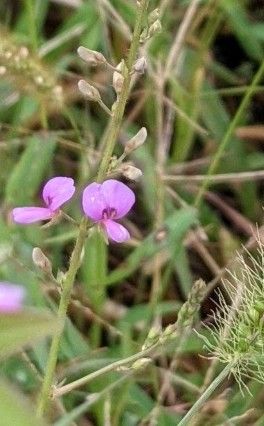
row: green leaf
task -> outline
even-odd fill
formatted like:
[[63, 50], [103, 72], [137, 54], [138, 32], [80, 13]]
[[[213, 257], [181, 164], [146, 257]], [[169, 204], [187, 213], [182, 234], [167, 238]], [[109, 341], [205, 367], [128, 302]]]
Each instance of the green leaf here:
[[38, 419], [38, 421], [34, 415], [34, 410], [25, 397], [21, 395], [6, 382], [1, 379], [0, 386], [0, 407], [1, 419], [0, 424], [6, 426], [43, 426], [48, 424]]
[[55, 334], [58, 330], [59, 324], [55, 317], [46, 312], [28, 311], [30, 310], [16, 313], [0, 315], [0, 358], [2, 358], [20, 350], [24, 346], [30, 344], [47, 336]]
[[19, 205], [31, 201], [38, 190], [41, 183], [50, 165], [56, 145], [54, 140], [48, 137], [41, 136], [43, 137], [35, 137], [29, 138], [26, 148], [12, 171], [6, 186], [6, 203]]

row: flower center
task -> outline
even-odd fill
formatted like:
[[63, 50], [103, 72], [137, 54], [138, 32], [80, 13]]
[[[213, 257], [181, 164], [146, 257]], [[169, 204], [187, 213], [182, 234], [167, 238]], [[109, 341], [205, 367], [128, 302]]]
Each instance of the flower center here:
[[102, 212], [102, 219], [106, 220], [107, 219], [113, 219], [116, 215], [117, 213], [115, 208], [111, 208], [109, 207], [105, 209]]

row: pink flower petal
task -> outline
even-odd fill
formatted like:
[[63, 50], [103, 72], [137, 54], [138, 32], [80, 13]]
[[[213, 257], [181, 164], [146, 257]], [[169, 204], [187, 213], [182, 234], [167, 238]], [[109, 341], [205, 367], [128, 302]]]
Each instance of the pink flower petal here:
[[25, 294], [24, 288], [20, 286], [13, 284], [5, 282], [0, 282], [0, 312], [2, 312], [6, 313], [19, 311], [22, 307], [22, 304]]
[[107, 209], [108, 205], [106, 203], [103, 195], [101, 189], [102, 185], [97, 183], [92, 183], [85, 188], [83, 192], [82, 203], [83, 209], [86, 215], [95, 221], [98, 221], [102, 219], [103, 209]]
[[43, 220], [51, 219], [53, 215], [53, 213], [50, 209], [46, 208], [38, 207], [19, 207], [12, 210], [13, 219], [16, 223], [27, 224], [32, 223]]
[[49, 180], [45, 185], [43, 189], [42, 195], [45, 202], [47, 206], [50, 210], [55, 211], [72, 197], [75, 191], [74, 181], [72, 178], [64, 177], [56, 177]]
[[101, 191], [106, 203], [108, 208], [116, 209], [115, 219], [121, 218], [127, 214], [130, 210], [135, 202], [135, 196], [133, 191], [126, 185], [119, 181], [112, 179], [104, 181], [101, 187]]
[[112, 240], [119, 243], [126, 241], [130, 238], [130, 235], [128, 231], [125, 227], [118, 223], [112, 220], [106, 220], [102, 222], [106, 230], [108, 237]]

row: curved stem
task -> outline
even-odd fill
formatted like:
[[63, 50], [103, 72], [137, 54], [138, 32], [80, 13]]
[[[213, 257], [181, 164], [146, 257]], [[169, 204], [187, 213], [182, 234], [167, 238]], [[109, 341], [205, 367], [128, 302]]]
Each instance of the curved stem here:
[[233, 366], [233, 364], [228, 364], [222, 371], [213, 381], [210, 385], [192, 407], [180, 422], [177, 426], [183, 426], [188, 425], [190, 421], [193, 417], [201, 408], [205, 402], [209, 399], [212, 394], [217, 388], [225, 379], [229, 374], [230, 373]]

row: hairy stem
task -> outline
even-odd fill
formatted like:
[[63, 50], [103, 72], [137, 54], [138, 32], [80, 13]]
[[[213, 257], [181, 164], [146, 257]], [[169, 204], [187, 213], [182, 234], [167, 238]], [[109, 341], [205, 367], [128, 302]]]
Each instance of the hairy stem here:
[[129, 96], [131, 80], [132, 76], [131, 71], [137, 55], [139, 48], [141, 31], [146, 14], [149, 2], [149, 0], [142, 0], [139, 5], [131, 45], [126, 63], [126, 69], [124, 72], [124, 79], [121, 91], [116, 102], [112, 117], [111, 118], [103, 142], [104, 151], [97, 177], [97, 181], [102, 181], [106, 175], [116, 142], [120, 130], [127, 101]]
[[231, 371], [233, 365], [232, 364], [228, 364], [222, 371], [214, 380], [206, 390], [196, 402], [180, 422], [177, 426], [183, 426], [188, 425], [193, 416], [197, 414], [205, 402], [209, 399], [212, 394], [217, 388], [225, 379], [228, 376]]
[[47, 408], [49, 401], [54, 374], [57, 362], [60, 341], [66, 320], [68, 307], [70, 300], [72, 288], [75, 280], [76, 274], [79, 268], [81, 255], [86, 237], [87, 220], [84, 217], [80, 225], [80, 230], [72, 254], [68, 271], [63, 285], [61, 297], [57, 315], [60, 322], [60, 327], [58, 333], [53, 337], [45, 371], [45, 375], [39, 398], [37, 410], [37, 415], [39, 418], [43, 416], [44, 412]]

